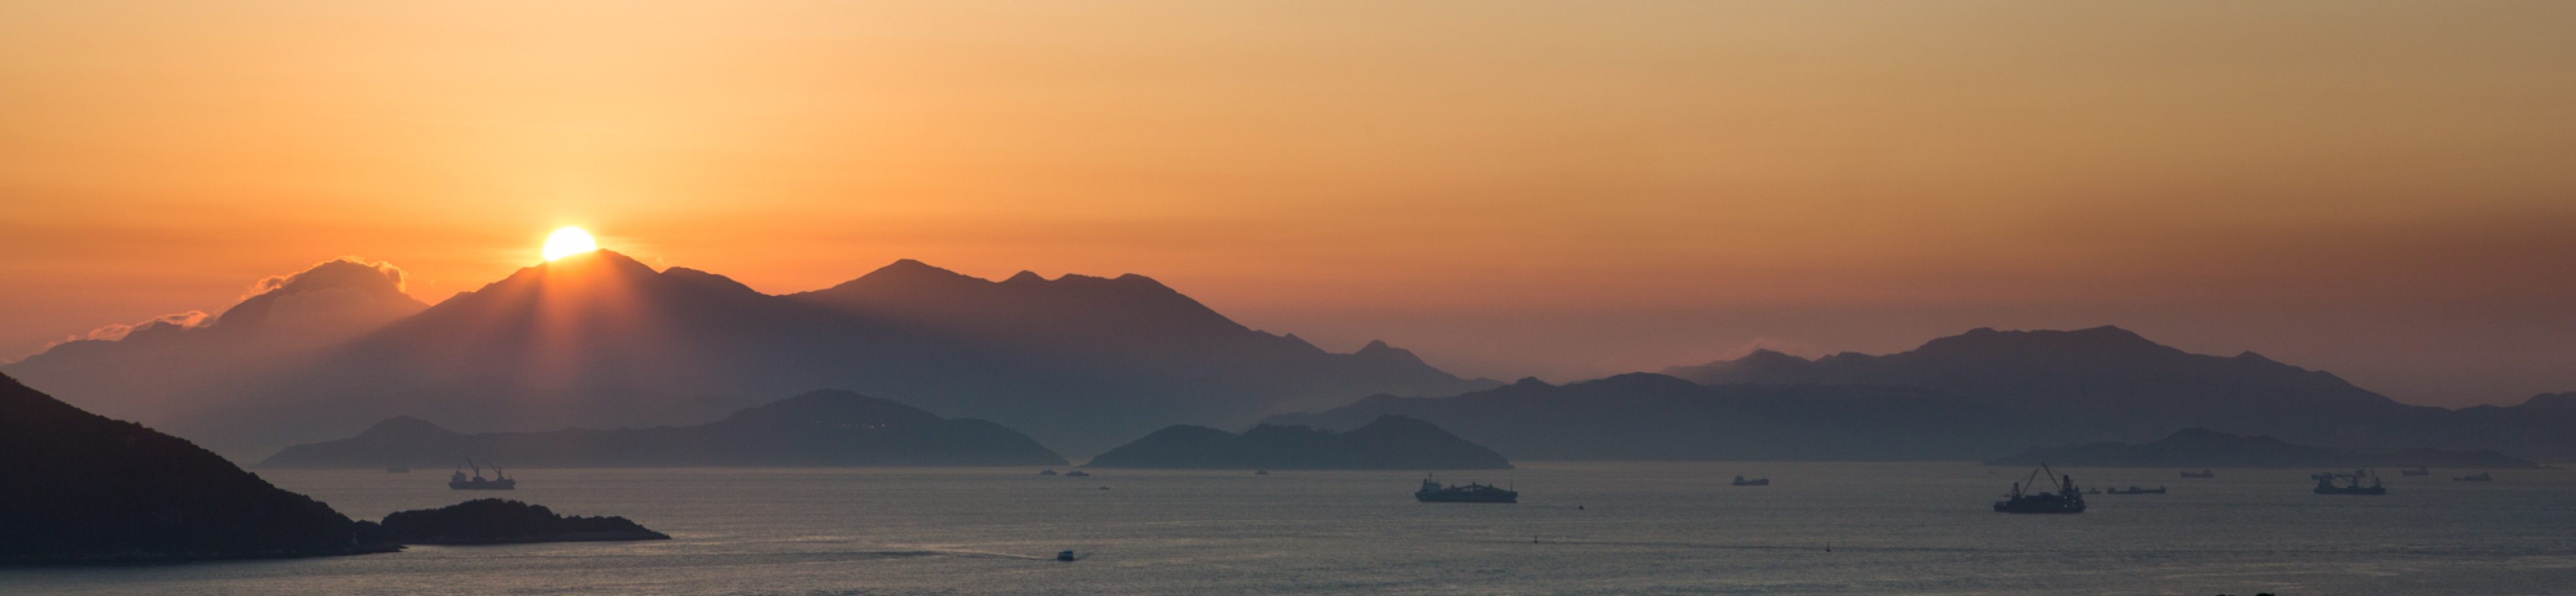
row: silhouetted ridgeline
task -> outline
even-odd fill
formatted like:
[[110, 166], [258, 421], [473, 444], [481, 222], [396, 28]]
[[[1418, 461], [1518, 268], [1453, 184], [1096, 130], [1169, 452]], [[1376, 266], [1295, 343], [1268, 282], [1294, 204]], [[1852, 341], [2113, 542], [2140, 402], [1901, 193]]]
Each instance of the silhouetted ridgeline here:
[[510, 467], [852, 466], [922, 466], [1063, 465], [1065, 460], [1023, 434], [984, 420], [946, 419], [896, 402], [826, 389], [739, 411], [722, 420], [700, 426], [609, 430], [569, 429], [549, 432], [462, 434], [410, 417], [389, 418], [353, 438], [290, 447], [259, 464], [276, 468], [379, 468], [390, 465], [442, 467], [454, 465], [464, 457], [489, 458]]
[[380, 525], [382, 534], [391, 540], [405, 544], [479, 544], [596, 541], [663, 540], [670, 536], [644, 528], [622, 517], [593, 517], [559, 516], [544, 506], [494, 498], [469, 501], [440, 509], [403, 511], [387, 515]]
[[1397, 414], [1426, 420], [1515, 460], [1973, 460], [2037, 444], [2062, 444], [2082, 435], [2044, 424], [2020, 410], [1963, 401], [1932, 390], [1891, 387], [1701, 385], [1665, 375], [1636, 373], [1559, 386], [1529, 379], [1504, 387], [1446, 398], [1407, 398], [1379, 395], [1321, 413], [1275, 416], [1266, 422], [1349, 429], [1383, 415]]
[[2144, 444], [2098, 443], [2052, 448], [2035, 448], [2010, 456], [1986, 461], [1987, 465], [2029, 466], [2044, 463], [2058, 466], [2192, 468], [2298, 468], [2417, 467], [2460, 469], [2506, 469], [2539, 467], [2536, 463], [2487, 450], [2451, 451], [2420, 448], [2388, 453], [2363, 453], [2293, 444], [2263, 436], [2241, 436], [2196, 428], [2182, 430], [2158, 441]]
[[1343, 469], [1510, 469], [1509, 462], [1493, 451], [1457, 437], [1429, 423], [1399, 416], [1384, 416], [1348, 432], [1336, 433], [1303, 426], [1260, 425], [1240, 435], [1206, 427], [1181, 425], [1166, 428], [1094, 458], [1086, 467], [1132, 468]]
[[2405, 448], [2490, 449], [2550, 459], [2576, 459], [2576, 396], [2546, 394], [2514, 407], [2476, 407], [2457, 411], [2402, 404], [2352, 385], [2331, 374], [2286, 365], [2249, 352], [2230, 357], [2193, 354], [2152, 342], [2117, 327], [2103, 327], [2072, 331], [1999, 331], [1985, 328], [1933, 340], [1912, 351], [1880, 356], [1844, 353], [1813, 360], [1762, 350], [1740, 359], [1666, 371], [1704, 384], [1785, 384], [1922, 387], [1971, 402], [2021, 410], [2057, 425], [2091, 434], [2078, 440], [2140, 440], [2190, 426], [2276, 437], [2297, 443], [2370, 451]]
[[[167, 349], [105, 350], [121, 342], [78, 342], [6, 367], [72, 390], [62, 396], [73, 403], [97, 403], [238, 455], [345, 435], [396, 414], [409, 414], [477, 430], [642, 427], [676, 423], [656, 416], [698, 395], [782, 395], [817, 387], [838, 387], [1007, 425], [1060, 448], [1089, 453], [1174, 423], [1249, 423], [1268, 413], [1324, 406], [1367, 393], [1443, 395], [1493, 386], [1491, 381], [1459, 379], [1383, 343], [1349, 354], [1329, 353], [1297, 338], [1246, 328], [1150, 278], [1068, 275], [1050, 280], [1027, 272], [996, 283], [905, 260], [828, 289], [785, 296], [765, 295], [717, 274], [676, 267], [659, 271], [617, 253], [601, 251], [540, 264], [324, 348], [252, 359], [229, 358], [222, 368], [189, 371], [182, 382], [134, 383], [134, 370], [164, 370], [259, 342], [173, 345]], [[268, 318], [292, 311], [293, 301], [277, 301]]]
[[388, 551], [397, 547], [383, 542], [360, 542], [360, 526], [323, 503], [273, 486], [221, 458], [186, 441], [138, 425], [83, 412], [0, 375], [0, 563], [118, 562], [332, 555]]

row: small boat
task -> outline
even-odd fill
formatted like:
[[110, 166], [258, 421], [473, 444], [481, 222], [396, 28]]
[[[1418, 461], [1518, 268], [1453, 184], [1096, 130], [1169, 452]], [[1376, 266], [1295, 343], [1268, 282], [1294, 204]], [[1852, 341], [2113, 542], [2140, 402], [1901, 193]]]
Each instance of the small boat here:
[[[2006, 498], [1993, 504], [1993, 511], [2004, 513], [2038, 513], [2063, 514], [2082, 513], [2086, 507], [2081, 492], [2073, 482], [2070, 475], [2059, 476], [2043, 464], [2022, 482], [2014, 483]], [[2026, 483], [2034, 481], [2040, 473], [2047, 473], [2055, 486], [2055, 492], [2025, 492]]]
[[2358, 477], [2350, 477], [2347, 485], [2336, 485], [2333, 478], [2344, 475], [2328, 473], [2328, 474], [2311, 475], [2318, 481], [2312, 492], [2321, 495], [2386, 495], [2386, 490], [2377, 477], [2373, 477], [2372, 485], [2365, 487], [2360, 485]]
[[515, 479], [508, 478], [499, 466], [495, 465], [495, 478], [486, 480], [481, 474], [480, 465], [469, 458], [465, 462], [474, 469], [474, 474], [469, 478], [463, 470], [454, 472], [448, 485], [452, 490], [515, 490]]
[[2106, 494], [2127, 494], [2131, 495], [2144, 494], [2167, 494], [2167, 489], [2162, 486], [2151, 489], [2144, 488], [2133, 485], [2125, 489], [2117, 488], [2113, 488], [2106, 491]]
[[1518, 491], [1471, 482], [1466, 485], [1454, 485], [1444, 486], [1432, 476], [1426, 476], [1415, 494], [1419, 502], [1510, 503], [1517, 503]]
[[1070, 550], [1059, 551], [1055, 558], [1056, 561], [1065, 562], [1072, 562], [1078, 560], [1078, 558], [1074, 551]]
[[1045, 469], [1038, 473], [1038, 475], [1045, 476], [1057, 476], [1058, 472], [1052, 469]]
[[1270, 475], [1270, 473], [1266, 470], [1257, 470], [1252, 474], [1262, 476]]
[[2198, 472], [2184, 471], [2179, 473], [2181, 478], [2188, 478], [2209, 479], [2215, 477], [2214, 471], [2207, 469]]
[[2429, 468], [2421, 467], [2413, 469], [2404, 469], [2400, 471], [2402, 476], [2430, 476]]
[[2481, 473], [2458, 477], [2456, 477], [2452, 480], [2462, 482], [2490, 482], [2494, 480], [2490, 473], [2482, 472]]
[[2103, 491], [2097, 487], [2098, 488], [2086, 489], [2083, 494], [2103, 494]]
[[1743, 476], [1739, 475], [1733, 478], [1731, 484], [1735, 486], [1768, 486], [1771, 481], [1767, 478], [1757, 478], [1749, 479]]
[[1088, 472], [1081, 470], [1075, 470], [1062, 474], [1067, 477], [1085, 477], [1092, 476]]

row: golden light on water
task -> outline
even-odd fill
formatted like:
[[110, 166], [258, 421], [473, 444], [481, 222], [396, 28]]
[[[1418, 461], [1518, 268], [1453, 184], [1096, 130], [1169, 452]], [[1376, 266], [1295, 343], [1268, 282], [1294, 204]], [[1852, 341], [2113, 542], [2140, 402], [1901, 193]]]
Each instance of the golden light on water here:
[[545, 260], [551, 261], [568, 256], [590, 252], [599, 249], [591, 234], [576, 226], [566, 226], [555, 231], [550, 235], [544, 245], [542, 253]]

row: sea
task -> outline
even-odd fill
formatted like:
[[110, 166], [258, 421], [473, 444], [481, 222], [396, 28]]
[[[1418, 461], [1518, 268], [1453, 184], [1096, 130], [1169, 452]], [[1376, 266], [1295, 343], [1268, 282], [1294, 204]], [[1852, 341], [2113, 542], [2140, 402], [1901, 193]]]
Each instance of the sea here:
[[[1412, 499], [1421, 471], [1094, 470], [1091, 477], [1041, 476], [1037, 468], [853, 469], [513, 469], [521, 489], [505, 492], [450, 491], [442, 469], [416, 472], [268, 470], [260, 476], [359, 518], [495, 496], [541, 504], [566, 514], [624, 516], [674, 537], [667, 541], [411, 547], [399, 553], [304, 559], [0, 570], [0, 594], [776, 594], [2091, 594], [2576, 594], [2576, 473], [2563, 469], [2494, 471], [2494, 483], [2453, 482], [2464, 470], [2437, 470], [2431, 477], [2386, 476], [2387, 496], [2314, 495], [2308, 470], [2219, 469], [2215, 479], [2185, 479], [2168, 469], [2065, 469], [2082, 486], [2167, 486], [2163, 495], [2089, 495], [2090, 511], [2072, 516], [1992, 513], [1990, 504], [2031, 471], [1966, 463], [1537, 463], [1511, 470], [1442, 472], [1443, 482], [1492, 482], [1522, 491], [1518, 504], [1430, 504]], [[1770, 487], [1732, 487], [1736, 475], [1771, 478]]]

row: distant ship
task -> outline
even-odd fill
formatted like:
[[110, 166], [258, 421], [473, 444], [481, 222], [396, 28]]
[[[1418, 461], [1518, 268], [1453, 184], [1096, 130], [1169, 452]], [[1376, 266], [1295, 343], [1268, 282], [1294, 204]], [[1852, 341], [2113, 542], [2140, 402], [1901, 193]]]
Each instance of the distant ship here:
[[1518, 495], [1517, 491], [1472, 482], [1466, 485], [1444, 486], [1431, 476], [1426, 476], [1415, 495], [1420, 502], [1510, 503], [1516, 503]]
[[1256, 470], [1253, 475], [1269, 475], [1270, 473], [1266, 470]]
[[1061, 562], [1071, 562], [1079, 560], [1074, 550], [1065, 550], [1059, 552], [1054, 559]]
[[1081, 470], [1075, 470], [1063, 474], [1067, 477], [1085, 477], [1092, 476], [1088, 472]]
[[[2386, 490], [2377, 477], [2372, 477], [2372, 485], [2365, 487], [2360, 485], [2360, 476], [2367, 475], [2357, 470], [2355, 475], [2348, 475], [2329, 473], [2312, 475], [2318, 482], [2312, 492], [2321, 495], [2337, 494], [2346, 495], [2386, 495]], [[2338, 477], [2349, 478], [2347, 485], [2337, 486], [2333, 480]]]
[[1739, 475], [1733, 478], [1732, 485], [1737, 486], [1768, 486], [1771, 481], [1767, 478], [1759, 478], [1749, 479], [1743, 476]]
[[2117, 488], [2107, 489], [2106, 494], [2167, 494], [2167, 489], [2162, 486], [2151, 489], [2144, 488], [2133, 485], [2125, 489]]
[[2323, 472], [2310, 475], [2313, 480], [2328, 481], [2339, 479], [2349, 479], [2356, 480], [2372, 476], [2365, 470], [2361, 469], [2357, 469], [2350, 473], [2334, 472]]
[[2042, 513], [2061, 514], [2082, 513], [2086, 507], [2081, 493], [2071, 479], [2071, 475], [2059, 476], [2043, 464], [2025, 482], [2033, 480], [2043, 472], [2048, 474], [2055, 485], [2055, 492], [2025, 492], [2025, 483], [2020, 482], [2014, 483], [2005, 500], [1994, 502], [1993, 511], [2007, 513]]
[[2414, 469], [2405, 469], [2400, 471], [2402, 476], [2429, 476], [2429, 469], [2423, 467], [2419, 467]]
[[2469, 482], [2491, 482], [2493, 479], [2490, 473], [2482, 472], [2481, 473], [2465, 476], [2457, 477], [2453, 479], [2454, 481]]
[[457, 490], [515, 490], [515, 479], [508, 478], [499, 466], [494, 467], [495, 478], [487, 480], [481, 474], [480, 466], [468, 457], [466, 463], [474, 468], [474, 474], [469, 478], [465, 472], [461, 470], [452, 473], [449, 488]]
[[2183, 471], [2179, 473], [2182, 478], [2194, 478], [2207, 479], [2215, 477], [2215, 473], [2207, 468], [2199, 472]]
[[1058, 475], [1058, 472], [1052, 469], [1045, 469], [1038, 473], [1038, 474], [1042, 476], [1054, 476]]

